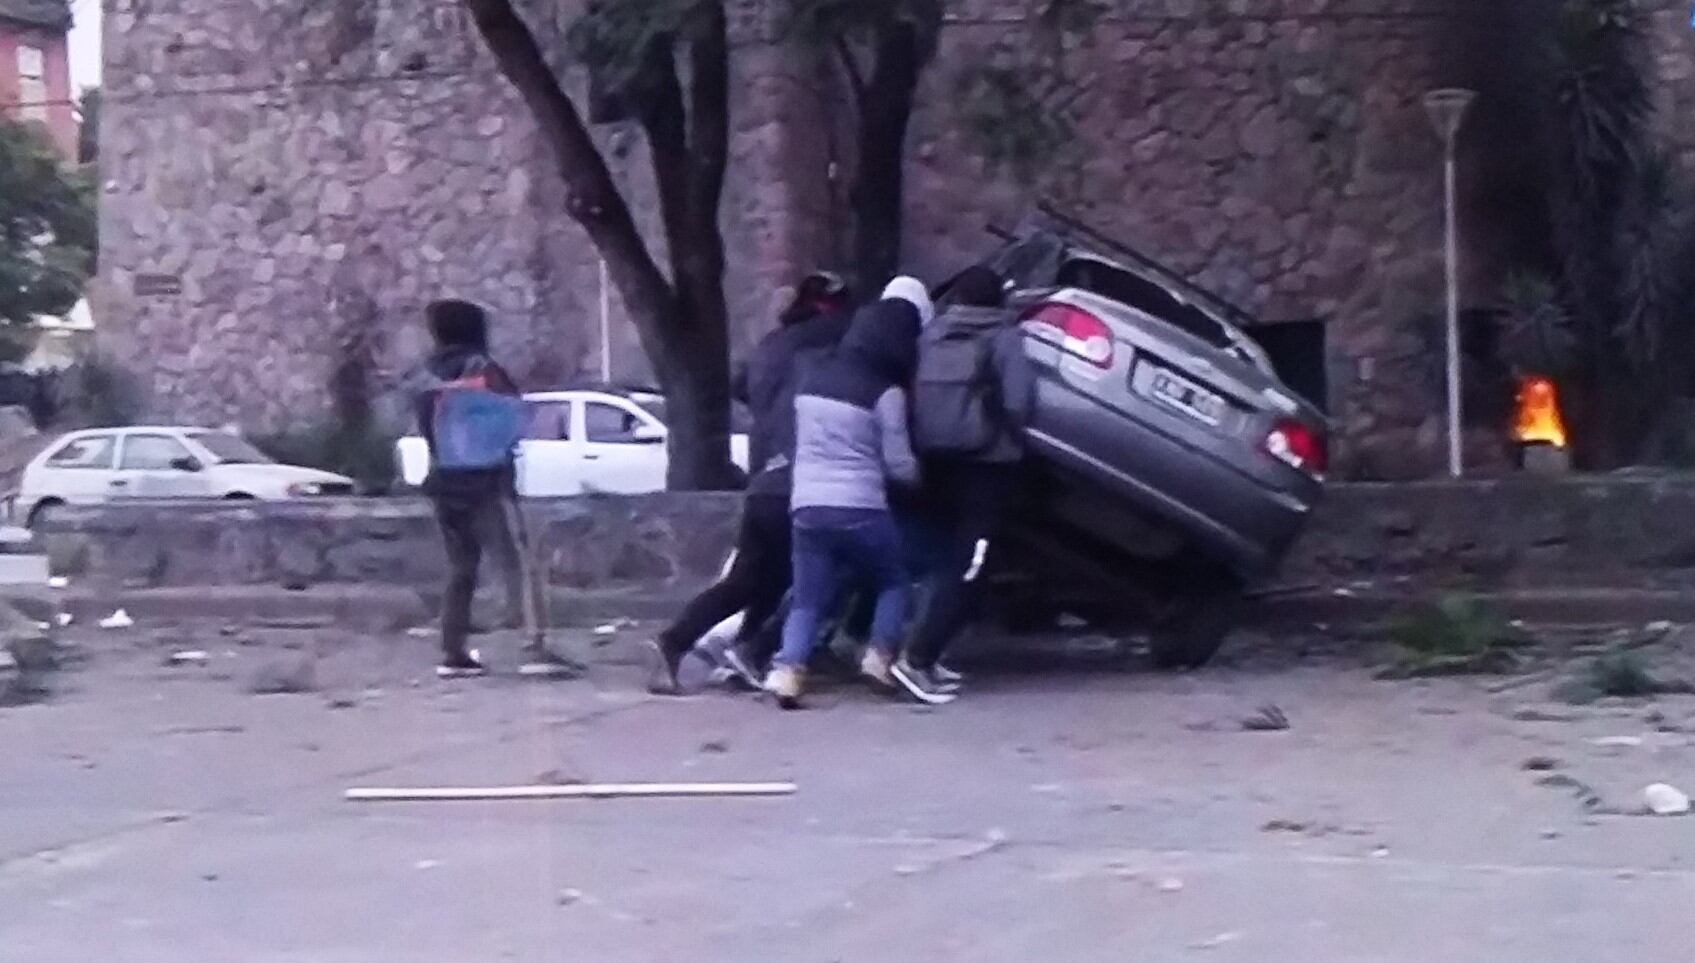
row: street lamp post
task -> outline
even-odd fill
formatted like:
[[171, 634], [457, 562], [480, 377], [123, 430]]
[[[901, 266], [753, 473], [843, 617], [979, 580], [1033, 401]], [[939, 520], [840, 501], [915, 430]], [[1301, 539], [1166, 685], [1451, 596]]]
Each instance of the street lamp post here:
[[1430, 91], [1424, 98], [1424, 105], [1444, 145], [1445, 213], [1446, 222], [1445, 257], [1447, 296], [1446, 340], [1447, 406], [1450, 475], [1457, 479], [1464, 474], [1462, 376], [1459, 322], [1459, 250], [1458, 241], [1456, 140], [1466, 114], [1476, 95], [1474, 91], [1449, 88]]

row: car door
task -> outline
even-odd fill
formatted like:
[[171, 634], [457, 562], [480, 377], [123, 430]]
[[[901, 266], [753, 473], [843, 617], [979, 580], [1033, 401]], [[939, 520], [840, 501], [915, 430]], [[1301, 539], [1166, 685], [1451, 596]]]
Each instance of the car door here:
[[583, 487], [589, 493], [642, 494], [664, 490], [667, 466], [666, 431], [663, 425], [633, 402], [609, 396], [582, 398], [578, 404], [581, 421]]
[[61, 443], [26, 480], [26, 495], [34, 500], [55, 499], [71, 505], [97, 504], [111, 497], [117, 449], [117, 434], [109, 432], [84, 435]]
[[213, 495], [205, 464], [175, 435], [163, 432], [137, 431], [125, 433], [120, 440], [117, 469], [113, 474], [111, 485], [113, 496], [121, 498], [164, 499], [209, 497]]
[[567, 399], [547, 398], [529, 401], [529, 426], [521, 446], [518, 470], [520, 492], [528, 497], [566, 497], [581, 494], [583, 473], [575, 440], [577, 436], [574, 427], [575, 414], [573, 402]]

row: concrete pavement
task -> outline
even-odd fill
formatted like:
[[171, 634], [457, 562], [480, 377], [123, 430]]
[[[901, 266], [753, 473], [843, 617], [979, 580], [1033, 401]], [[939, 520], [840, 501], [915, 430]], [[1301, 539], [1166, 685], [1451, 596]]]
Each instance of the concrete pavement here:
[[[218, 633], [214, 628], [148, 629], [87, 637], [88, 663], [58, 677], [46, 703], [0, 710], [0, 959], [23, 961], [173, 961], [772, 960], [795, 961], [1007, 960], [1481, 961], [1684, 959], [1695, 878], [1695, 820], [1605, 814], [1634, 807], [1648, 782], [1694, 783], [1695, 701], [1557, 707], [1529, 685], [1491, 693], [1492, 680], [1379, 683], [1352, 657], [1239, 657], [1236, 666], [1179, 677], [1115, 671], [1079, 658], [979, 676], [962, 702], [937, 712], [882, 701], [850, 688], [821, 692], [810, 711], [786, 715], [749, 697], [658, 700], [642, 695], [629, 637], [599, 651], [591, 680], [541, 685], [504, 677], [447, 686], [428, 678], [428, 639], [338, 637], [333, 630]], [[784, 800], [355, 805], [339, 800], [349, 786], [777, 779], [799, 782], [801, 794]], [[259, 697], [245, 691], [262, 667], [304, 659], [315, 663], [311, 692]], [[1535, 756], [1603, 798], [1598, 814], [1524, 764]], [[1277, 703], [1293, 723], [1288, 732], [1243, 732], [1239, 720], [1264, 703]], [[205, 667], [165, 667], [164, 655], [201, 647], [213, 657]]]

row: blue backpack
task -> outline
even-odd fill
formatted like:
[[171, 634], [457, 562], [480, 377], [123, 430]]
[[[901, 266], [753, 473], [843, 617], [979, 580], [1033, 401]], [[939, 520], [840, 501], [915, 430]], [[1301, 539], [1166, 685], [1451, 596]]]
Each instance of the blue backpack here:
[[488, 387], [486, 359], [479, 359], [470, 365], [459, 379], [440, 383], [435, 389], [433, 462], [436, 469], [450, 471], [501, 469], [511, 462], [526, 431], [528, 409], [521, 398], [496, 392]]

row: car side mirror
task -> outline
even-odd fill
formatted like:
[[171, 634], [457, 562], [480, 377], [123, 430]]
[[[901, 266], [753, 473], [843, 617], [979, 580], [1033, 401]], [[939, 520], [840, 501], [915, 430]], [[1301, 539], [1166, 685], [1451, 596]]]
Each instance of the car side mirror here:
[[645, 444], [663, 444], [667, 439], [667, 432], [661, 427], [648, 423], [643, 423], [636, 426], [631, 433], [631, 440], [636, 443]]
[[196, 458], [184, 456], [171, 460], [170, 467], [174, 470], [192, 473], [196, 473], [202, 471], [202, 465]]

